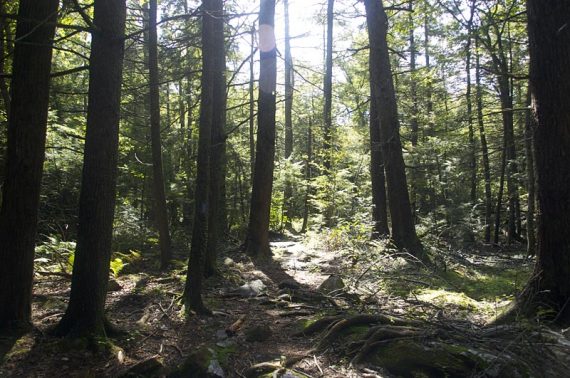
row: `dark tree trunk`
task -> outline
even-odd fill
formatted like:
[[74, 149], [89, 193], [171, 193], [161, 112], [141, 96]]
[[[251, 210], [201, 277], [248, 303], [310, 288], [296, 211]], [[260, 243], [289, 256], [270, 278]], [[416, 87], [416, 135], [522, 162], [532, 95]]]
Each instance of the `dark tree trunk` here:
[[255, 27], [252, 27], [251, 34], [251, 51], [249, 65], [250, 72], [249, 89], [249, 148], [250, 158], [251, 182], [253, 185], [253, 177], [255, 169], [255, 117], [254, 112], [255, 103], [254, 92], [255, 76], [254, 71], [255, 39]]
[[249, 222], [246, 243], [246, 249], [249, 254], [255, 257], [269, 257], [271, 253], [269, 243], [269, 229], [271, 198], [272, 191], [275, 149], [276, 73], [276, 50], [274, 30], [275, 0], [261, 0], [259, 19], [259, 30], [260, 71], [259, 86], [258, 109], [258, 125], [255, 164]]
[[[324, 126], [323, 135], [324, 133], [323, 149], [324, 159], [323, 164], [327, 174], [330, 174], [332, 154], [332, 140], [333, 136], [332, 123], [332, 80], [333, 58], [333, 39], [334, 11], [334, 0], [327, 0], [327, 19], [326, 42], [325, 72], [324, 79], [324, 105], [323, 112]], [[330, 221], [330, 219], [326, 219], [326, 221]]]
[[416, 234], [410, 204], [401, 143], [400, 139], [397, 106], [395, 92], [390, 63], [387, 41], [387, 17], [381, 1], [365, 0], [367, 22], [370, 45], [370, 56], [369, 65], [371, 85], [374, 97], [379, 114], [381, 145], [387, 184], [387, 191], [392, 223], [392, 238], [398, 247], [406, 249], [417, 257], [425, 257], [422, 245]]
[[[527, 111], [525, 121], [525, 150], [526, 158], [527, 180], [527, 189], [528, 193], [527, 206], [527, 212], [526, 216], [527, 222], [526, 226], [527, 240], [527, 256], [535, 256], [536, 252], [536, 237], [535, 214], [536, 190], [536, 183], [534, 151], [533, 146], [534, 135], [536, 128], [536, 120], [532, 115], [530, 111]], [[526, 106], [531, 107], [531, 100], [530, 87], [527, 93]]]
[[566, 0], [552, 0], [547, 2], [536, 0], [527, 0], [530, 62], [530, 81], [532, 97], [532, 110], [537, 126], [534, 139], [538, 180], [538, 198], [540, 210], [540, 219], [538, 223], [538, 253], [535, 271], [522, 297], [522, 303], [526, 305], [526, 309], [540, 311], [539, 307], [550, 306], [555, 310], [556, 320], [564, 324], [570, 323], [570, 280], [570, 216], [570, 156], [568, 152], [570, 147], [570, 94], [570, 30], [567, 25], [570, 18], [570, 3]]
[[481, 77], [480, 60], [476, 38], [476, 45], [475, 49], [476, 53], [476, 90], [477, 112], [477, 118], [481, 145], [483, 168], [485, 187], [485, 216], [484, 239], [486, 243], [490, 243], [491, 239], [492, 213], [492, 202], [491, 181], [489, 155], [486, 135], [483, 114], [483, 106], [481, 82]]
[[168, 268], [172, 256], [165, 188], [165, 181], [163, 169], [160, 113], [158, 51], [157, 20], [157, 0], [149, 0], [148, 64], [149, 73], [150, 105], [150, 120], [152, 153], [153, 175], [153, 197], [155, 222], [159, 232], [160, 255], [161, 269], [164, 270]]
[[[410, 192], [412, 211], [415, 222], [417, 218], [416, 215], [419, 207], [418, 200], [418, 177], [416, 148], [418, 144], [418, 135], [419, 131], [418, 118], [419, 113], [418, 108], [417, 86], [415, 74], [416, 74], [416, 47], [414, 31], [415, 32], [413, 17], [413, 2], [409, 1], [409, 12], [410, 31], [409, 37], [410, 59], [410, 73], [411, 77], [410, 86], [410, 92], [412, 104], [410, 124], [411, 132], [411, 141], [412, 149], [411, 153], [412, 159], [412, 165], [410, 181]], [[371, 116], [372, 114], [372, 105], [371, 107]]]
[[8, 123], [8, 138], [2, 206], [0, 212], [0, 328], [16, 326], [27, 326], [30, 321], [34, 252], [36, 237], [38, 208], [45, 149], [49, 93], [49, 83], [53, 42], [58, 5], [58, 0], [47, 0], [40, 2], [33, 0], [21, 0], [19, 6], [12, 74], [12, 98]]
[[204, 262], [207, 250], [208, 236], [210, 161], [213, 115], [214, 83], [215, 57], [214, 44], [215, 4], [217, 0], [203, 0], [202, 5], [202, 63], [201, 94], [196, 182], [195, 191], [195, 208], [190, 255], [187, 273], [187, 278], [184, 293], [184, 299], [186, 306], [198, 313], [209, 313], [202, 301], [202, 278], [204, 271]]
[[377, 96], [374, 95], [374, 87], [371, 85], [370, 118], [369, 130], [370, 136], [371, 160], [370, 170], [372, 191], [373, 213], [372, 211], [374, 224], [373, 233], [373, 238], [389, 236], [390, 232], [388, 224], [386, 191], [385, 180], [384, 163], [382, 157], [382, 152], [380, 134], [380, 122], [377, 107], [377, 101], [373, 101]]
[[212, 124], [210, 158], [209, 210], [208, 242], [205, 263], [205, 275], [210, 276], [216, 273], [216, 266], [217, 250], [221, 234], [224, 230], [225, 221], [222, 217], [225, 213], [225, 198], [222, 194], [225, 178], [225, 149], [226, 93], [226, 81], [225, 74], [226, 64], [224, 30], [224, 9], [222, 0], [213, 0], [213, 23], [212, 50], [215, 55], [213, 59], [212, 78], [213, 92], [212, 109]]
[[[313, 164], [313, 149], [312, 142], [313, 144], [312, 125], [312, 116], [309, 116], [309, 121], [307, 133], [307, 158], [305, 166], [305, 170], [306, 190], [304, 202], [303, 221], [301, 231], [301, 233], [305, 233], [307, 231], [309, 218], [310, 208], [310, 203], [309, 201], [311, 194], [312, 164]], [[313, 110], [311, 107], [311, 112]]]
[[92, 33], [89, 79], [89, 96], [83, 168], [79, 207], [79, 222], [69, 305], [55, 332], [61, 335], [70, 334], [77, 336], [105, 334], [105, 322], [104, 311], [110, 265], [113, 223], [115, 206], [121, 91], [123, 61], [126, 8], [124, 0], [94, 0], [94, 24], [97, 30]]
[[[293, 65], [290, 44], [289, 19], [289, 7], [288, 0], [284, 0], [285, 30], [285, 116], [285, 147], [284, 151], [285, 155], [285, 159], [290, 159], [293, 153], [293, 130], [292, 117], [293, 95]], [[287, 228], [291, 228], [291, 220], [293, 213], [292, 203], [293, 191], [292, 185], [290, 180], [286, 177], [284, 190], [283, 213], [286, 217], [285, 226]]]
[[502, 204], [502, 199], [504, 191], [504, 187], [506, 168], [507, 161], [506, 158], [506, 146], [505, 141], [503, 141], [502, 160], [498, 194], [497, 195], [497, 202], [495, 214], [494, 244], [498, 244], [500, 239], [501, 222]]

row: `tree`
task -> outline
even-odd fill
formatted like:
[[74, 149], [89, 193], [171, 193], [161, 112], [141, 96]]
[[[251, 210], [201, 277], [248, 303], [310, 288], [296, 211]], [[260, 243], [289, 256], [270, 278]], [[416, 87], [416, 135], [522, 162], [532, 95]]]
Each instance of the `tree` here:
[[157, 0], [150, 0], [149, 5], [148, 62], [149, 75], [151, 140], [153, 173], [153, 188], [155, 221], [159, 232], [159, 242], [161, 254], [160, 263], [161, 269], [167, 269], [172, 255], [165, 190], [162, 153], [160, 110], [159, 85], [158, 54], [157, 19]]
[[399, 131], [399, 125], [397, 105], [386, 36], [388, 22], [382, 1], [370, 0], [364, 0], [365, 5], [370, 48], [369, 66], [371, 87], [374, 101], [379, 113], [380, 131], [380, 138], [387, 185], [387, 193], [392, 224], [392, 238], [399, 248], [404, 248], [418, 257], [424, 258], [423, 248], [416, 234], [411, 210]]
[[59, 2], [55, 0], [47, 0], [39, 3], [33, 0], [21, 0], [19, 4], [11, 87], [11, 96], [8, 126], [8, 141], [2, 206], [0, 210], [0, 328], [28, 325], [30, 321], [34, 255], [41, 182], [45, 150], [48, 110], [52, 46]]
[[543, 305], [554, 309], [554, 320], [566, 324], [570, 324], [570, 283], [568, 279], [570, 275], [570, 218], [567, 214], [570, 210], [570, 157], [568, 151], [570, 147], [570, 56], [570, 30], [567, 23], [570, 18], [570, 2], [563, 0], [552, 0], [548, 2], [537, 0], [527, 0], [530, 70], [530, 83], [532, 98], [532, 116], [536, 124], [534, 139], [538, 184], [538, 199], [540, 211], [540, 219], [538, 223], [538, 239], [537, 260], [534, 273], [520, 299], [523, 309], [531, 313], [536, 313]]
[[323, 88], [324, 92], [324, 107], [323, 111], [324, 127], [323, 131], [324, 135], [323, 150], [324, 148], [324, 160], [323, 164], [327, 172], [331, 169], [332, 147], [332, 79], [333, 57], [333, 36], [334, 14], [334, 0], [327, 0], [327, 17], [326, 46], [325, 67], [324, 84]]
[[209, 276], [216, 273], [216, 264], [217, 250], [221, 234], [225, 229], [226, 222], [225, 217], [225, 193], [223, 189], [225, 184], [226, 137], [225, 133], [226, 111], [226, 81], [225, 72], [226, 68], [224, 26], [224, 9], [222, 0], [216, 0], [213, 5], [212, 48], [214, 54], [213, 61], [214, 65], [212, 75], [213, 94], [212, 105], [213, 113], [211, 137], [210, 160], [209, 205], [209, 217], [207, 251], [205, 262], [205, 275]]
[[95, 0], [91, 52], [89, 64], [89, 92], [83, 168], [79, 207], [79, 222], [69, 305], [62, 319], [56, 328], [55, 333], [61, 335], [69, 334], [77, 336], [105, 335], [109, 325], [106, 321], [104, 311], [110, 265], [112, 236], [115, 205], [121, 93], [126, 9], [125, 0]]
[[214, 98], [214, 71], [216, 66], [215, 60], [214, 29], [216, 4], [221, 0], [203, 0], [202, 5], [202, 68], [200, 106], [199, 133], [197, 165], [197, 173], [195, 191], [195, 208], [190, 255], [188, 266], [186, 283], [184, 293], [184, 301], [187, 306], [198, 313], [206, 314], [210, 312], [204, 305], [202, 301], [202, 277], [204, 273], [204, 260], [206, 255], [208, 239], [209, 213], [210, 200], [209, 193], [209, 185], [211, 173], [210, 168], [210, 160], [212, 133], [212, 126], [214, 114], [213, 102]]
[[269, 236], [269, 226], [275, 150], [276, 74], [276, 50], [274, 26], [275, 8], [275, 0], [261, 0], [259, 19], [259, 36], [260, 68], [258, 106], [258, 125], [255, 163], [248, 230], [245, 246], [248, 253], [256, 257], [270, 257]]
[[380, 125], [379, 116], [377, 108], [377, 101], [373, 101], [377, 96], [373, 93], [375, 87], [371, 86], [370, 117], [369, 123], [370, 131], [370, 151], [371, 155], [370, 172], [372, 189], [373, 217], [374, 226], [373, 233], [373, 237], [378, 237], [389, 236], [390, 232], [388, 224], [386, 194], [385, 175], [382, 154], [380, 132]]
[[[293, 96], [293, 80], [294, 74], [290, 43], [289, 18], [289, 5], [288, 0], [284, 0], [285, 36], [285, 50], [284, 48], [285, 61], [285, 142], [284, 154], [285, 159], [290, 159], [293, 153], [293, 125], [292, 118]], [[284, 208], [283, 212], [286, 218], [286, 227], [291, 229], [292, 205], [293, 189], [290, 180], [286, 178], [283, 204]]]

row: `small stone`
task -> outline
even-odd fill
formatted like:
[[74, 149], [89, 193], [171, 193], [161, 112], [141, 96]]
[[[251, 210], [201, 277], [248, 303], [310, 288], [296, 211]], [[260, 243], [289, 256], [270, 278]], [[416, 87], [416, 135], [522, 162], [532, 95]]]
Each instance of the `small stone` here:
[[261, 342], [266, 340], [270, 338], [272, 334], [272, 331], [270, 327], [266, 325], [259, 325], [248, 328], [245, 332], [246, 337], [246, 341], [251, 342]]
[[235, 264], [234, 260], [228, 257], [227, 256], [224, 260], [224, 265], [227, 266], [231, 266], [235, 265]]
[[224, 372], [220, 364], [217, 359], [212, 359], [208, 367], [207, 373], [214, 377], [217, 377], [224, 378], [225, 376]]
[[331, 275], [319, 286], [318, 290], [324, 293], [325, 293], [329, 294], [333, 292], [337, 292], [341, 290], [345, 287], [345, 285], [341, 277], [335, 275]]
[[266, 287], [264, 283], [258, 279], [253, 281], [252, 281], [245, 284], [236, 289], [236, 293], [243, 297], [255, 297], [261, 295], [265, 291]]
[[301, 286], [298, 282], [292, 279], [288, 279], [281, 281], [278, 286], [279, 289], [290, 289], [295, 290], [300, 288]]
[[224, 340], [228, 338], [227, 334], [225, 330], [217, 330], [215, 334], [217, 340]]
[[110, 292], [114, 292], [122, 290], [122, 287], [118, 281], [114, 278], [110, 278], [108, 284], [108, 291]]

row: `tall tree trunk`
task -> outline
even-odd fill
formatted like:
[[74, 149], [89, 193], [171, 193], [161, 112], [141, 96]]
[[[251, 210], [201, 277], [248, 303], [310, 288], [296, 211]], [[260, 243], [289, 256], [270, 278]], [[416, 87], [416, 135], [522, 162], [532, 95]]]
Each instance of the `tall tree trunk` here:
[[[536, 183], [534, 151], [533, 146], [534, 135], [536, 127], [535, 119], [529, 109], [526, 113], [525, 124], [525, 150], [526, 158], [527, 180], [527, 190], [528, 194], [527, 205], [527, 212], [526, 216], [527, 222], [526, 226], [527, 240], [527, 256], [535, 256], [536, 252], [536, 237], [535, 214], [536, 190]], [[526, 106], [531, 107], [531, 93], [529, 88], [527, 93]]]
[[149, 71], [150, 107], [150, 120], [152, 153], [153, 175], [153, 197], [155, 222], [159, 231], [160, 259], [160, 264], [162, 271], [168, 268], [172, 256], [165, 188], [165, 179], [163, 169], [163, 163], [161, 147], [161, 133], [160, 110], [159, 85], [158, 52], [157, 19], [157, 0], [149, 0], [148, 67]]
[[69, 305], [56, 330], [59, 335], [69, 334], [80, 336], [105, 334], [105, 322], [104, 311], [110, 265], [113, 223], [115, 206], [122, 72], [123, 64], [126, 9], [125, 0], [95, 0], [93, 23], [97, 29], [92, 35], [89, 77], [89, 96], [83, 168], [79, 207], [79, 222]]
[[[307, 158], [305, 166], [305, 170], [306, 190], [304, 202], [303, 222], [302, 224], [301, 233], [306, 233], [308, 226], [310, 207], [310, 203], [309, 201], [311, 194], [312, 164], [313, 164], [313, 146], [312, 123], [312, 116], [309, 116], [309, 120], [307, 134]], [[313, 110], [311, 107], [311, 115]]]
[[[293, 130], [292, 117], [293, 95], [293, 66], [290, 43], [289, 20], [289, 5], [288, 0], [284, 0], [285, 30], [285, 116], [285, 147], [284, 151], [285, 155], [285, 159], [290, 159], [293, 153]], [[292, 185], [290, 179], [286, 178], [284, 190], [283, 212], [286, 218], [285, 224], [286, 228], [291, 228], [291, 219], [293, 215], [292, 203], [293, 191]]]
[[417, 83], [416, 82], [416, 47], [414, 31], [415, 33], [413, 18], [413, 2], [409, 1], [409, 18], [410, 28], [409, 37], [410, 59], [410, 73], [411, 77], [410, 84], [410, 92], [412, 104], [410, 124], [411, 128], [411, 141], [412, 149], [411, 153], [412, 159], [412, 165], [410, 181], [410, 193], [412, 210], [415, 222], [417, 218], [416, 214], [418, 210], [418, 184], [417, 153], [416, 148], [418, 144], [418, 135], [419, 131], [418, 118], [419, 113], [418, 108]]
[[255, 39], [255, 27], [252, 27], [251, 34], [251, 49], [249, 65], [250, 72], [249, 89], [249, 147], [250, 159], [251, 181], [253, 186], [253, 179], [255, 168], [255, 122], [254, 109], [255, 105], [254, 90], [255, 76], [254, 71]]
[[374, 100], [379, 111], [380, 133], [384, 166], [386, 174], [388, 199], [392, 223], [392, 237], [399, 248], [404, 248], [417, 257], [424, 258], [425, 254], [421, 243], [416, 234], [410, 206], [404, 162], [399, 132], [399, 125], [396, 98], [390, 63], [387, 41], [387, 16], [383, 7], [382, 1], [370, 0], [365, 0], [367, 22], [370, 45], [370, 56], [369, 65], [371, 85], [373, 89]]
[[327, 0], [327, 18], [326, 41], [325, 73], [324, 78], [324, 106], [323, 110], [324, 128], [323, 132], [324, 136], [323, 147], [324, 159], [323, 164], [327, 174], [330, 174], [332, 154], [332, 140], [333, 136], [332, 115], [332, 80], [333, 58], [333, 36], [334, 14], [334, 0]]
[[0, 329], [16, 326], [27, 326], [30, 321], [34, 254], [37, 226], [37, 217], [44, 157], [47, 124], [52, 47], [58, 6], [58, 0], [47, 0], [39, 2], [32, 0], [21, 0], [19, 6], [12, 74], [12, 97], [8, 127], [8, 138], [2, 206], [0, 210]]
[[429, 23], [429, 19], [427, 14], [424, 19], [424, 46], [425, 64], [426, 72], [429, 77], [426, 89], [426, 109], [428, 120], [428, 126], [427, 135], [435, 135], [435, 127], [433, 113], [433, 92], [431, 80], [431, 65], [429, 45], [430, 33]]
[[476, 204], [477, 200], [477, 172], [476, 151], [473, 120], [472, 101], [471, 69], [471, 59], [472, 53], [471, 49], [472, 43], [472, 29], [474, 13], [474, 2], [471, 7], [469, 20], [467, 26], [466, 62], [467, 87], [466, 92], [467, 113], [468, 121], [468, 132], [469, 148], [468, 157], [470, 180], [469, 186], [470, 190], [469, 199], [472, 206]]
[[502, 200], [504, 190], [504, 184], [505, 180], [507, 159], [506, 156], [506, 143], [504, 140], [503, 143], [502, 157], [499, 189], [497, 196], [497, 202], [495, 216], [494, 244], [498, 244], [500, 235], [501, 225]]
[[385, 180], [384, 163], [382, 157], [382, 144], [380, 134], [380, 121], [377, 106], [377, 101], [373, 100], [378, 97], [374, 93], [374, 86], [371, 86], [370, 117], [369, 131], [370, 135], [371, 164], [370, 169], [372, 191], [373, 211], [373, 220], [374, 224], [373, 233], [373, 238], [389, 236], [390, 232], [388, 224], [386, 191]]
[[225, 213], [225, 198], [222, 194], [225, 178], [225, 167], [226, 137], [225, 132], [226, 110], [226, 80], [225, 75], [226, 63], [224, 29], [225, 20], [224, 15], [223, 0], [213, 0], [213, 23], [212, 50], [214, 55], [213, 60], [214, 65], [212, 75], [213, 94], [212, 107], [212, 124], [210, 158], [209, 210], [208, 242], [205, 263], [205, 275], [210, 276], [216, 273], [216, 266], [217, 250], [221, 234], [224, 230], [225, 220], [221, 218]]
[[527, 0], [527, 4], [530, 62], [530, 81], [532, 97], [532, 110], [537, 126], [534, 139], [538, 180], [538, 197], [540, 209], [540, 220], [538, 224], [538, 255], [535, 271], [522, 297], [522, 302], [528, 310], [539, 310], [546, 305], [554, 308], [555, 320], [566, 325], [570, 323], [570, 282], [568, 278], [570, 274], [570, 198], [570, 155], [568, 151], [570, 147], [570, 59], [570, 30], [567, 26], [570, 18], [570, 2], [563, 0], [552, 0], [546, 3], [538, 0]]
[[246, 243], [246, 250], [252, 256], [265, 258], [270, 256], [269, 235], [269, 226], [275, 150], [275, 119], [276, 105], [275, 101], [276, 83], [276, 51], [274, 27], [275, 5], [275, 0], [261, 0], [259, 19], [259, 35], [260, 69], [258, 107], [258, 125], [255, 164], [249, 222]]
[[485, 187], [485, 218], [484, 239], [486, 243], [490, 243], [491, 239], [492, 205], [491, 181], [489, 155], [483, 115], [483, 103], [481, 83], [481, 77], [480, 58], [478, 49], [477, 37], [475, 49], [476, 55], [476, 90], [477, 112], [477, 118], [481, 145], [483, 168]]
[[204, 273], [204, 262], [207, 250], [209, 218], [209, 205], [210, 158], [212, 133], [214, 90], [214, 73], [216, 65], [214, 61], [216, 56], [214, 40], [215, 8], [216, 0], [202, 0], [202, 66], [199, 131], [196, 184], [195, 189], [195, 208], [190, 255], [188, 266], [186, 283], [184, 293], [184, 301], [187, 307], [197, 312], [206, 314], [210, 312], [204, 305], [202, 301], [202, 277]]

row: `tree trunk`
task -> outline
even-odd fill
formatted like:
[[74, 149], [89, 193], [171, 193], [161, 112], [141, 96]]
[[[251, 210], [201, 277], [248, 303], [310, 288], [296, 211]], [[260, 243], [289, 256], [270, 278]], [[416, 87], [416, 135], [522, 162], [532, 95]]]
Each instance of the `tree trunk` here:
[[[289, 19], [289, 7], [288, 0], [284, 0], [285, 30], [285, 116], [285, 159], [290, 159], [293, 153], [293, 130], [292, 117], [293, 95], [293, 65], [290, 44]], [[284, 210], [283, 212], [286, 218], [285, 227], [289, 229], [291, 228], [291, 220], [293, 213], [292, 205], [293, 189], [290, 179], [286, 178], [285, 181], [283, 206]]]
[[[411, 128], [411, 142], [412, 148], [411, 153], [412, 161], [412, 165], [410, 181], [410, 192], [412, 211], [414, 218], [414, 223], [418, 217], [416, 215], [419, 207], [418, 200], [418, 172], [417, 165], [418, 165], [416, 148], [418, 144], [418, 135], [419, 131], [418, 118], [419, 113], [418, 108], [417, 83], [416, 82], [416, 46], [414, 33], [415, 31], [413, 19], [413, 2], [409, 1], [409, 16], [410, 30], [409, 34], [410, 62], [410, 73], [411, 77], [410, 84], [410, 92], [412, 104], [410, 124]], [[372, 106], [371, 108], [371, 116], [372, 114]]]
[[530, 81], [532, 97], [532, 113], [537, 125], [534, 140], [538, 181], [538, 196], [540, 211], [540, 220], [538, 224], [538, 253], [535, 272], [522, 297], [522, 303], [530, 310], [540, 311], [540, 307], [551, 306], [555, 312], [555, 320], [566, 325], [570, 322], [570, 282], [568, 278], [570, 274], [570, 200], [570, 155], [568, 151], [570, 147], [570, 59], [570, 30], [567, 23], [570, 18], [570, 2], [563, 0], [552, 0], [546, 3], [538, 0], [527, 0], [527, 4], [530, 62]]
[[[527, 189], [528, 193], [527, 206], [527, 212], [526, 216], [527, 220], [526, 228], [527, 238], [527, 256], [535, 256], [536, 252], [536, 239], [535, 212], [536, 190], [535, 162], [533, 145], [534, 135], [536, 128], [536, 120], [532, 115], [530, 111], [527, 111], [525, 121], [525, 147], [527, 176]], [[527, 93], [526, 106], [531, 107], [531, 98], [530, 87]]]
[[399, 125], [396, 98], [390, 63], [387, 41], [387, 17], [383, 7], [382, 1], [365, 0], [367, 23], [370, 42], [370, 56], [369, 65], [371, 85], [376, 105], [379, 111], [380, 133], [384, 166], [386, 174], [388, 199], [392, 223], [392, 237], [397, 246], [406, 249], [417, 257], [425, 258], [425, 254], [421, 243], [416, 234], [410, 204], [402, 149], [399, 132]]
[[269, 237], [269, 226], [275, 150], [275, 119], [276, 105], [275, 101], [276, 83], [276, 50], [274, 28], [275, 0], [261, 0], [259, 19], [259, 34], [260, 68], [258, 105], [258, 125], [255, 164], [249, 222], [246, 243], [246, 250], [252, 256], [265, 258], [270, 256]]
[[[306, 190], [304, 202], [303, 222], [302, 224], [301, 233], [306, 233], [308, 226], [309, 217], [310, 209], [310, 203], [309, 201], [311, 193], [312, 166], [313, 162], [313, 149], [312, 142], [313, 144], [312, 125], [312, 116], [309, 116], [309, 121], [307, 133], [307, 158], [305, 166], [305, 170]], [[311, 107], [311, 114], [313, 110]]]
[[[332, 125], [332, 88], [333, 48], [334, 3], [334, 0], [327, 0], [327, 19], [326, 42], [325, 72], [324, 79], [324, 105], [323, 112], [324, 126], [323, 135], [324, 133], [323, 149], [324, 159], [323, 164], [327, 175], [331, 169], [332, 149], [332, 140], [333, 136]], [[326, 221], [330, 221], [330, 219], [326, 219]], [[325, 216], [332, 214], [325, 214]]]
[[378, 97], [374, 93], [374, 87], [371, 85], [370, 118], [370, 131], [371, 161], [370, 170], [372, 191], [373, 213], [372, 211], [374, 224], [373, 233], [373, 238], [389, 236], [390, 232], [388, 224], [386, 191], [384, 165], [382, 157], [382, 153], [380, 133], [380, 122], [377, 107], [377, 101], [373, 100]]
[[210, 156], [212, 133], [212, 126], [214, 114], [213, 104], [214, 96], [214, 73], [216, 65], [214, 61], [216, 55], [214, 42], [215, 6], [217, 0], [203, 0], [202, 5], [202, 67], [199, 130], [196, 183], [195, 190], [195, 208], [190, 255], [188, 266], [186, 283], [184, 293], [184, 301], [187, 307], [199, 313], [209, 313], [202, 301], [202, 277], [204, 273], [204, 262], [207, 250], [209, 217], [209, 205]]
[[485, 218], [484, 239], [486, 243], [490, 243], [491, 239], [492, 205], [491, 181], [489, 155], [484, 123], [483, 114], [483, 106], [481, 82], [481, 78], [480, 59], [478, 50], [477, 37], [475, 49], [476, 55], [476, 90], [477, 112], [477, 116], [481, 145], [483, 168], [485, 187]]
[[468, 136], [469, 144], [468, 161], [469, 165], [470, 181], [469, 186], [470, 188], [469, 199], [473, 207], [477, 201], [477, 176], [476, 151], [473, 120], [472, 102], [471, 69], [471, 57], [472, 29], [474, 13], [474, 2], [471, 7], [469, 20], [467, 26], [466, 62], [467, 85], [466, 94], [468, 125]]
[[160, 265], [162, 270], [168, 269], [172, 255], [165, 189], [165, 181], [163, 168], [160, 115], [159, 80], [158, 57], [157, 14], [157, 0], [149, 0], [149, 22], [148, 59], [150, 99], [150, 119], [153, 174], [153, 182], [154, 212], [155, 220], [159, 233], [160, 257]]
[[225, 196], [221, 197], [225, 179], [225, 144], [226, 137], [225, 132], [226, 110], [226, 81], [225, 74], [226, 64], [224, 30], [224, 9], [222, 0], [213, 0], [213, 8], [212, 12], [213, 22], [212, 51], [214, 55], [213, 60], [214, 65], [212, 75], [213, 94], [212, 107], [212, 124], [210, 158], [209, 210], [208, 242], [205, 263], [205, 275], [210, 276], [216, 273], [216, 266], [217, 250], [221, 234], [224, 230], [225, 221], [221, 218], [225, 211]]
[[105, 335], [105, 324], [104, 311], [110, 265], [113, 223], [115, 206], [122, 72], [123, 64], [126, 9], [125, 0], [95, 0], [93, 23], [97, 29], [92, 35], [89, 77], [89, 96], [83, 168], [79, 207], [79, 222], [69, 305], [56, 330], [57, 335], [71, 334], [75, 336], [92, 335], [96, 336]]
[[36, 237], [38, 209], [46, 139], [52, 47], [58, 6], [58, 0], [47, 0], [39, 2], [32, 0], [20, 0], [19, 6], [12, 74], [12, 98], [8, 123], [8, 138], [2, 206], [0, 212], [0, 329], [15, 326], [26, 326], [30, 323], [34, 253]]
[[250, 72], [249, 89], [249, 149], [250, 157], [251, 183], [253, 186], [253, 179], [255, 168], [255, 120], [254, 109], [255, 105], [254, 90], [255, 78], [254, 73], [255, 35], [255, 27], [252, 27], [251, 34], [251, 51], [249, 65]]

